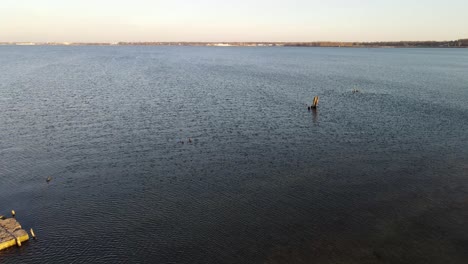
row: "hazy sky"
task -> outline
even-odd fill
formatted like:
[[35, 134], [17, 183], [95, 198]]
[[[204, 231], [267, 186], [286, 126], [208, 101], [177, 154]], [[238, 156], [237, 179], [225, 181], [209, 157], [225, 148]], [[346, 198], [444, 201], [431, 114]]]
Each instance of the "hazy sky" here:
[[143, 0], [0, 0], [0, 41], [66, 41], [89, 42], [142, 41], [311, 41], [330, 40], [335, 41], [414, 40], [449, 40], [468, 37], [468, 0], [348, 0], [250, 0], [223, 1], [209, 0], [175, 0], [169, 1]]

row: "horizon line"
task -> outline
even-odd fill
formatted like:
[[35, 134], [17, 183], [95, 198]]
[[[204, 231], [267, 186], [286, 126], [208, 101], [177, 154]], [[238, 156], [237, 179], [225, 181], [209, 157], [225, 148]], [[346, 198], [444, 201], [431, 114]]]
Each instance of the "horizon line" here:
[[155, 40], [147, 41], [138, 40], [124, 41], [0, 41], [0, 43], [28, 43], [45, 44], [49, 43], [54, 44], [66, 43], [75, 44], [107, 44], [130, 43], [205, 43], [207, 44], [216, 43], [276, 43], [280, 44], [287, 43], [394, 43], [409, 42], [407, 43], [416, 42], [452, 42], [468, 40], [468, 37], [464, 38], [453, 39], [439, 40], [428, 40], [430, 39], [422, 40], [383, 40], [361, 41], [349, 41], [327, 40], [320, 40], [298, 41], [243, 41], [239, 40], [233, 41], [227, 41], [223, 40], [215, 41], [190, 41], [186, 40], [160, 41]]

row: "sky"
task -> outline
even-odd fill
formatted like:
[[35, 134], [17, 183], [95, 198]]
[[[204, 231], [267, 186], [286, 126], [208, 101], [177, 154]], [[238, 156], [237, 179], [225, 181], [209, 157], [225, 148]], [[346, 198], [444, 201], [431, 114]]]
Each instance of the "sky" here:
[[468, 37], [468, 0], [319, 0], [237, 0], [233, 1], [211, 0], [175, 0], [169, 1], [145, 0], [0, 0], [0, 41], [35, 42], [107, 42], [130, 41], [204, 41], [208, 42], [237, 41], [379, 41], [412, 40], [453, 40]]

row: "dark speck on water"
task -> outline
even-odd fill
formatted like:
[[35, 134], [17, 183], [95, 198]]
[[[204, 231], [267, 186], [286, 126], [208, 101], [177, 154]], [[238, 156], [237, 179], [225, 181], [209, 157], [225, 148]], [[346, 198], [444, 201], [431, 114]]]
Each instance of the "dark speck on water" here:
[[[6, 215], [13, 207], [25, 230], [33, 227], [40, 239], [0, 252], [0, 263], [375, 263], [468, 263], [468, 50], [446, 49], [227, 48], [203, 47], [57, 47], [47, 46], [25, 47], [3, 46], [0, 51], [0, 214]], [[320, 106], [311, 113], [303, 109], [318, 94]], [[46, 189], [43, 181], [47, 175], [60, 175]], [[189, 135], [196, 145], [173, 144], [179, 140], [187, 141]], [[353, 96], [353, 86], [364, 92]]]

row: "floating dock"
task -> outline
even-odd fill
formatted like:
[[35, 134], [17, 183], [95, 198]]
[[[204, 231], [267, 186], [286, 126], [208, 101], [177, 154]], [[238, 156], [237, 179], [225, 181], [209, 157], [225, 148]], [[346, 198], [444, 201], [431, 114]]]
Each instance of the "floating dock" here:
[[19, 222], [14, 218], [5, 218], [0, 215], [0, 250], [2, 250], [16, 245], [21, 247], [21, 243], [29, 240], [29, 236], [27, 232], [23, 230]]

